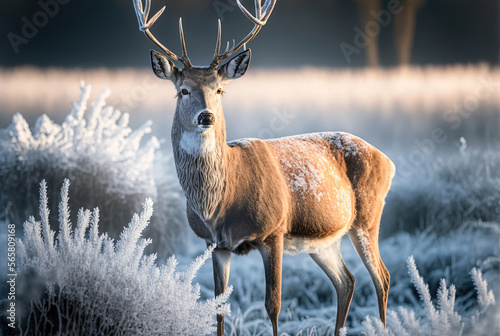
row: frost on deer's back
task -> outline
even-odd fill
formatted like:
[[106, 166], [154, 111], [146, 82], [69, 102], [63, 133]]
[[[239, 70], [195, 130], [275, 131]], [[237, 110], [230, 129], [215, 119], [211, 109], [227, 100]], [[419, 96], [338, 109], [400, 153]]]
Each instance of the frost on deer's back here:
[[316, 200], [321, 201], [323, 194], [322, 188], [326, 178], [324, 170], [321, 164], [321, 159], [328, 155], [326, 149], [315, 142], [323, 139], [317, 134], [308, 134], [306, 135], [301, 135], [276, 139], [267, 140], [277, 153], [289, 187], [292, 192], [300, 194], [303, 199], [309, 194], [313, 196]]
[[249, 148], [254, 141], [258, 140], [260, 139], [252, 138], [243, 138], [234, 140], [228, 142], [229, 147], [233, 147], [237, 146], [243, 148]]
[[329, 143], [335, 146], [339, 151], [343, 152], [345, 157], [354, 156], [359, 154], [367, 149], [369, 145], [363, 141], [359, 138], [349, 133], [343, 132], [324, 132], [326, 133], [321, 133], [324, 138], [329, 141]]
[[347, 180], [347, 178], [335, 162], [336, 159], [331, 150], [330, 138], [340, 133], [312, 133], [307, 134], [268, 140], [267, 141], [276, 152], [283, 172], [290, 191], [303, 199], [310, 197], [315, 200], [334, 209], [338, 212], [341, 220], [349, 221], [352, 215], [352, 200], [353, 192]]

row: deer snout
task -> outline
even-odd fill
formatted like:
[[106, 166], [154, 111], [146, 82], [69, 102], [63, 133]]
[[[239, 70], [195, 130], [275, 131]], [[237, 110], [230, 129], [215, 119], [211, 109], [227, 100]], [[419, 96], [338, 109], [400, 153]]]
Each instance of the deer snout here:
[[213, 113], [209, 111], [202, 111], [198, 116], [197, 120], [198, 126], [199, 126], [204, 129], [209, 129], [213, 127], [215, 123], [215, 117]]

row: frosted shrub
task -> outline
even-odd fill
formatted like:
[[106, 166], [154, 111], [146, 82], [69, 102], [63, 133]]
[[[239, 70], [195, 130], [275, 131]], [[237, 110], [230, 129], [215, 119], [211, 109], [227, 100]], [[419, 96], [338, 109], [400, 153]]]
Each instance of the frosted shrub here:
[[[129, 116], [104, 104], [110, 93], [107, 89], [87, 108], [88, 101], [91, 91], [91, 86], [82, 84], [80, 100], [72, 105], [72, 110], [61, 125], [54, 123], [45, 114], [39, 117], [32, 132], [21, 114], [16, 114], [10, 126], [0, 132], [0, 175], [3, 182], [1, 193], [1, 203], [3, 207], [10, 203], [11, 211], [17, 214], [14, 218], [10, 217], [10, 221], [21, 221], [36, 210], [36, 205], [33, 201], [27, 208], [25, 195], [36, 194], [36, 186], [40, 180], [45, 179], [51, 184], [60, 184], [65, 176], [74, 181], [76, 193], [72, 195], [73, 203], [84, 203], [88, 208], [100, 204], [110, 209], [110, 215], [119, 216], [127, 199], [139, 198], [144, 200], [144, 195], [155, 196], [156, 189], [151, 170], [154, 160], [154, 152], [160, 145], [154, 136], [142, 145], [142, 137], [151, 131], [149, 122], [133, 131], [128, 125]], [[128, 209], [126, 216], [132, 215]]]
[[[492, 329], [487, 330], [477, 326], [482, 324], [482, 318], [486, 312], [489, 306], [494, 305], [495, 301], [493, 292], [487, 288], [487, 282], [482, 279], [481, 271], [473, 267], [471, 272], [473, 281], [478, 295], [477, 300], [480, 309], [471, 319], [467, 327], [463, 317], [455, 311], [455, 300], [456, 290], [454, 284], [448, 288], [444, 279], [441, 280], [437, 295], [437, 310], [432, 301], [428, 286], [420, 275], [412, 255], [407, 260], [409, 274], [421, 300], [424, 314], [421, 318], [416, 318], [414, 312], [402, 307], [399, 308], [398, 312], [392, 311], [388, 311], [387, 322], [387, 328], [385, 328], [379, 319], [367, 316], [363, 324], [365, 328], [365, 335], [370, 336], [427, 336], [431, 335], [440, 336], [460, 336], [464, 334], [464, 329], [466, 335], [489, 335]], [[489, 321], [485, 317], [484, 322]]]
[[141, 214], [135, 214], [116, 242], [104, 234], [98, 234], [99, 212], [97, 208], [92, 211], [79, 209], [76, 229], [72, 229], [68, 204], [69, 181], [65, 180], [61, 190], [61, 201], [59, 205], [59, 231], [57, 235], [49, 227], [45, 180], [40, 184], [40, 222], [31, 217], [25, 224], [24, 238], [19, 241], [20, 277], [25, 281], [42, 283], [45, 288], [43, 295], [34, 295], [29, 310], [21, 324], [21, 335], [200, 335], [214, 331], [214, 314], [229, 313], [229, 306], [225, 303], [231, 291], [214, 299], [199, 303], [200, 290], [198, 285], [193, 285], [192, 281], [199, 268], [209, 258], [214, 247], [210, 248], [193, 262], [184, 274], [175, 271], [177, 263], [175, 257], [170, 257], [164, 266], [158, 267], [155, 263], [156, 255], [143, 255], [144, 248], [151, 243], [151, 239], [142, 239], [141, 234], [148, 224], [153, 212], [151, 199], [146, 200]]
[[[175, 216], [168, 218], [172, 208], [182, 212], [184, 205], [181, 191], [173, 179], [162, 178], [160, 186], [156, 183], [154, 171], [156, 151], [159, 147], [159, 141], [153, 136], [145, 141], [144, 136], [151, 131], [151, 121], [134, 130], [128, 126], [129, 116], [105, 104], [105, 100], [111, 93], [107, 89], [88, 107], [91, 86], [82, 84], [80, 100], [72, 105], [72, 110], [61, 125], [52, 122], [46, 115], [39, 116], [32, 131], [21, 114], [16, 114], [8, 128], [0, 130], [0, 217], [12, 223], [20, 223], [36, 210], [36, 204], [29, 195], [36, 195], [37, 183], [43, 179], [50, 185], [60, 185], [65, 176], [72, 180], [71, 206], [75, 208], [92, 208], [100, 205], [108, 210], [103, 215], [104, 230], [116, 239], [122, 228], [134, 212], [140, 211], [141, 201], [150, 196], [161, 206], [161, 211], [152, 219], [153, 225], [144, 233], [148, 236], [160, 236], [163, 249], [171, 253], [175, 247], [174, 237], [182, 236], [185, 220]], [[54, 214], [56, 204], [47, 204]], [[164, 225], [168, 222], [174, 234], [169, 234], [169, 228]], [[56, 199], [56, 193], [52, 193], [50, 199]], [[162, 172], [166, 175], [175, 175], [171, 172]], [[162, 258], [167, 254], [160, 250]], [[51, 222], [57, 220], [53, 215]]]
[[463, 227], [465, 222], [489, 222], [500, 223], [500, 160], [498, 143], [493, 143], [489, 146], [473, 147], [468, 145], [463, 137], [460, 142], [455, 143], [456, 147], [450, 154], [437, 153], [435, 156], [429, 157], [408, 176], [402, 178], [398, 176], [395, 180], [387, 199], [387, 205], [384, 209], [381, 231], [382, 236], [389, 236], [400, 230], [411, 232], [422, 231], [431, 228], [433, 233], [446, 234], [451, 230], [455, 230]]

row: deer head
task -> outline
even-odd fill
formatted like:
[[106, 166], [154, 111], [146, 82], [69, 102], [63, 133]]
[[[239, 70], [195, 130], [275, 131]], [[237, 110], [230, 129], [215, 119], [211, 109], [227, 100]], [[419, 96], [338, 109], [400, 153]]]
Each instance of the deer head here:
[[181, 126], [186, 130], [203, 132], [212, 128], [217, 124], [221, 124], [222, 116], [222, 112], [221, 97], [225, 84], [232, 79], [236, 79], [244, 75], [249, 65], [251, 54], [249, 49], [233, 58], [219, 69], [211, 66], [207, 67], [185, 67], [181, 71], [165, 56], [151, 49], [151, 62], [154, 73], [160, 78], [172, 81], [175, 86], [177, 93], [177, 116]]
[[[216, 46], [213, 59], [209, 66], [193, 66], [188, 58], [182, 25], [182, 19], [179, 20], [179, 27], [182, 52], [182, 57], [178, 56], [169, 50], [155, 38], [149, 29], [163, 12], [165, 7], [148, 20], [150, 8], [150, 0], [146, 0], [143, 8], [141, 0], [134, 0], [134, 5], [140, 28], [152, 42], [160, 48], [164, 54], [151, 50], [150, 52], [152, 69], [158, 78], [171, 80], [177, 91], [176, 121], [180, 127], [187, 131], [196, 132], [204, 132], [211, 129], [215, 126], [219, 126], [224, 130], [224, 120], [222, 112], [221, 97], [225, 84], [231, 80], [239, 78], [244, 75], [249, 65], [251, 54], [251, 50], [247, 49], [219, 67], [220, 64], [253, 39], [267, 21], [277, 0], [267, 0], [262, 7], [260, 0], [255, 0], [255, 15], [250, 14], [248, 10], [237, 0], [237, 4], [247, 18], [253, 22], [254, 26], [250, 33], [240, 42], [231, 46], [229, 41], [224, 52], [220, 54], [221, 42], [221, 23], [218, 19], [218, 32]], [[183, 66], [182, 70], [175, 66], [174, 62], [180, 62]]]

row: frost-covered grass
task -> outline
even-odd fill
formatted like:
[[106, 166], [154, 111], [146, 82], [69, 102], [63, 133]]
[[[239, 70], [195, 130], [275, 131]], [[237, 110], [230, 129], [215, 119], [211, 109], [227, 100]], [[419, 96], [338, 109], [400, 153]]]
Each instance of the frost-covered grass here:
[[[184, 201], [174, 174], [168, 171], [173, 164], [164, 153], [157, 153], [160, 144], [155, 136], [145, 139], [145, 135], [151, 132], [151, 120], [134, 130], [128, 126], [130, 116], [106, 105], [105, 99], [111, 94], [107, 89], [88, 107], [91, 86], [82, 84], [80, 100], [73, 104], [72, 110], [61, 124], [55, 123], [45, 115], [39, 116], [32, 130], [21, 114], [16, 114], [8, 128], [0, 130], [0, 218], [13, 223], [22, 223], [37, 208], [33, 196], [40, 180], [47, 180], [51, 186], [61, 184], [64, 178], [69, 178], [74, 186], [71, 196], [72, 207], [104, 207], [108, 210], [103, 216], [103, 229], [115, 239], [121, 231], [122, 226], [134, 212], [138, 211], [144, 198], [151, 197], [158, 203], [159, 210], [154, 216], [152, 225], [146, 230], [146, 236], [157, 237], [155, 242], [156, 250], [163, 259], [176, 248], [185, 235], [185, 220], [182, 212]], [[53, 223], [55, 216], [55, 202], [49, 205], [52, 210]], [[53, 189], [50, 199], [56, 199], [57, 191]]]
[[140, 238], [153, 214], [153, 204], [151, 199], [146, 200], [141, 214], [135, 214], [128, 226], [124, 228], [117, 241], [110, 239], [106, 233], [99, 234], [99, 209], [89, 210], [79, 209], [76, 227], [73, 231], [70, 220], [69, 197], [69, 181], [65, 180], [61, 189], [61, 199], [59, 205], [59, 230], [57, 234], [50, 228], [47, 204], [47, 187], [44, 180], [40, 185], [40, 222], [32, 216], [24, 225], [24, 237], [18, 241], [18, 296], [16, 300], [17, 313], [20, 320], [19, 329], [21, 335], [198, 335], [210, 333], [214, 328], [214, 319], [216, 314], [229, 312], [229, 307], [225, 302], [231, 291], [217, 298], [199, 302], [199, 286], [191, 284], [200, 266], [210, 257], [213, 247], [200, 256], [182, 273], [176, 272], [176, 257], [169, 258], [164, 266], [158, 267], [155, 262], [156, 254], [144, 255], [144, 249], [152, 240]]
[[[425, 308], [408, 272], [407, 260], [412, 255], [419, 274], [428, 286], [430, 301], [436, 311], [445, 310], [449, 320], [455, 318], [456, 326], [463, 324], [463, 335], [492, 335], [499, 333], [500, 253], [500, 157], [499, 88], [491, 83], [500, 77], [500, 69], [483, 66], [459, 66], [446, 68], [425, 68], [350, 70], [313, 69], [275, 70], [250, 70], [245, 77], [228, 85], [224, 101], [229, 138], [281, 136], [316, 131], [341, 130], [351, 132], [371, 142], [389, 155], [397, 165], [398, 171], [388, 198], [381, 227], [383, 238], [380, 242], [381, 255], [391, 274], [388, 323], [394, 335], [403, 335], [413, 324], [427, 335], [432, 327], [428, 299]], [[143, 177], [154, 182], [156, 211], [144, 235], [154, 240], [148, 251], [158, 251], [166, 247], [180, 255], [179, 269], [187, 269], [196, 255], [204, 251], [205, 243], [189, 234], [184, 212], [184, 197], [179, 187], [168, 152], [170, 125], [175, 104], [174, 91], [170, 83], [158, 81], [149, 71], [124, 70], [74, 71], [22, 69], [15, 71], [1, 70], [0, 109], [4, 116], [20, 112], [34, 125], [40, 113], [46, 112], [61, 125], [65, 121], [67, 102], [75, 99], [79, 90], [74, 84], [82, 78], [94, 84], [98, 92], [107, 85], [115, 92], [106, 100], [123, 111], [132, 111], [130, 123], [136, 127], [149, 118], [153, 120], [152, 131], [157, 137], [167, 139], [154, 154]], [[284, 258], [282, 312], [280, 316], [280, 332], [290, 335], [327, 335], [332, 333], [336, 314], [335, 293], [329, 280], [306, 254]], [[271, 335], [271, 326], [264, 308], [264, 273], [261, 259], [257, 252], [245, 257], [233, 257], [230, 280], [234, 290], [229, 300], [233, 313], [226, 320], [227, 335]], [[372, 280], [347, 239], [341, 243], [344, 259], [356, 279], [356, 287], [346, 326], [347, 335], [369, 334], [370, 322], [377, 335], [385, 335], [377, 330], [377, 303]], [[75, 174], [72, 178], [71, 208], [100, 206], [103, 216], [125, 216], [127, 212], [138, 211], [146, 195], [138, 195], [125, 210], [117, 212], [105, 202], [125, 202], [118, 192], [89, 204], [72, 204], [82, 196], [91, 195]], [[195, 281], [200, 283], [202, 299], [213, 298], [213, 279], [211, 265], [204, 265], [197, 274]], [[437, 127], [447, 135], [445, 142], [434, 142], [433, 150], [423, 150], [420, 145], [430, 139]], [[35, 195], [40, 175], [17, 203], [34, 209], [28, 195]], [[402, 162], [411, 159], [419, 159], [409, 174]], [[108, 165], [108, 156], [103, 164], [126, 170], [138, 163]], [[59, 173], [57, 182], [47, 178], [51, 186], [59, 185], [65, 176]], [[491, 303], [491, 290], [496, 302], [483, 311], [484, 303]], [[13, 190], [2, 198], [19, 197]], [[49, 188], [50, 199], [58, 199]]]
[[[445, 279], [447, 283], [455, 285], [457, 295], [455, 308], [465, 322], [464, 335], [486, 335], [493, 330], [500, 311], [498, 305], [491, 307], [487, 314], [481, 316], [481, 329], [473, 329], [471, 319], [480, 307], [476, 297], [476, 289], [469, 272], [475, 267], [483, 272], [483, 276], [495, 294], [498, 303], [500, 294], [499, 270], [500, 260], [499, 233], [491, 228], [482, 226], [463, 230], [456, 230], [447, 235], [437, 235], [429, 232], [414, 236], [404, 232], [397, 234], [380, 242], [381, 255], [391, 275], [391, 288], [389, 292], [388, 310], [398, 313], [402, 308], [412, 313], [423, 323], [427, 323], [426, 313], [409, 275], [406, 261], [412, 255], [420, 273], [428, 285], [434, 304], [441, 281]], [[280, 332], [296, 336], [300, 331], [304, 335], [332, 335], [336, 312], [336, 295], [332, 284], [323, 272], [311, 259], [308, 255], [302, 254], [295, 256], [285, 256], [283, 267], [282, 311], [280, 315]], [[233, 258], [229, 283], [234, 289], [229, 301], [233, 313], [227, 320], [228, 335], [272, 335], [271, 325], [264, 307], [264, 296], [265, 290], [262, 260], [258, 253], [253, 252], [248, 256]], [[373, 321], [378, 319], [377, 301], [374, 288], [369, 274], [347, 238], [342, 243], [342, 252], [347, 265], [356, 279], [356, 286], [346, 325], [348, 335], [361, 335], [366, 330], [362, 323], [368, 315]], [[198, 275], [204, 297], [213, 297], [213, 283], [210, 266], [203, 266]]]
[[425, 336], [429, 335], [444, 336], [460, 336], [464, 334], [464, 329], [466, 329], [468, 334], [478, 335], [490, 335], [492, 331], [481, 330], [481, 324], [483, 320], [482, 314], [486, 312], [490, 306], [495, 305], [495, 300], [493, 292], [488, 289], [487, 282], [482, 279], [482, 273], [476, 267], [471, 270], [472, 279], [477, 292], [477, 301], [479, 305], [479, 309], [467, 325], [463, 320], [463, 318], [455, 309], [456, 289], [454, 285], [447, 287], [446, 280], [441, 279], [439, 288], [437, 292], [437, 309], [432, 300], [428, 285], [420, 275], [412, 255], [408, 259], [408, 271], [412, 282], [419, 295], [426, 318], [417, 318], [413, 311], [400, 307], [397, 312], [389, 309], [388, 316], [388, 322], [386, 328], [380, 321], [369, 316], [362, 322], [367, 336], [392, 336], [396, 335], [407, 336]]
[[478, 146], [466, 147], [466, 140], [462, 137], [462, 148], [452, 148], [446, 153], [441, 153], [428, 157], [411, 175], [404, 178], [400, 176], [396, 177], [387, 199], [383, 217], [383, 226], [381, 230], [383, 236], [389, 236], [400, 230], [411, 232], [430, 230], [435, 233], [443, 234], [475, 222], [488, 222], [500, 229], [500, 143]]

